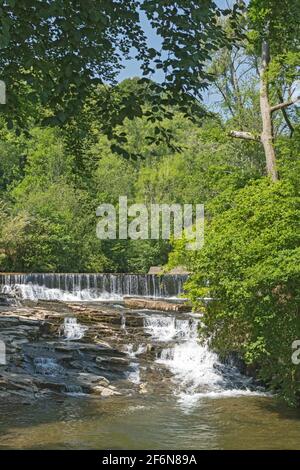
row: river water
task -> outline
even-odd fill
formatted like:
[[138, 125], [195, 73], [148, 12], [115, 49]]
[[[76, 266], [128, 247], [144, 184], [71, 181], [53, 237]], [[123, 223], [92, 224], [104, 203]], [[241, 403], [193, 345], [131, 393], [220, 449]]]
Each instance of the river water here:
[[128, 398], [117, 397], [98, 400], [83, 398], [67, 397], [61, 400], [41, 402], [32, 406], [15, 406], [11, 408], [1, 402], [0, 409], [0, 449], [300, 449], [300, 413], [281, 407], [272, 398], [256, 397], [225, 397], [217, 399], [203, 397], [196, 406], [188, 411], [184, 410], [174, 397], [152, 396]]
[[[38, 400], [34, 403], [20, 404], [0, 403], [0, 449], [300, 449], [300, 410], [288, 409], [250, 378], [243, 375], [231, 364], [222, 364], [207, 344], [199, 344], [197, 333], [198, 317], [192, 314], [171, 314], [143, 310], [133, 313], [142, 321], [141, 334], [130, 336], [126, 321], [126, 309], [121, 304], [109, 306], [118, 316], [122, 311], [118, 340], [120, 347], [127, 355], [131, 367], [126, 380], [131, 386], [126, 394], [104, 398], [97, 398], [80, 393], [67, 394]], [[84, 342], [88, 327], [79, 324], [76, 319], [66, 318], [63, 325], [63, 340]], [[45, 369], [50, 376], [52, 370], [59, 374], [59, 367], [52, 359], [38, 358], [35, 365], [37, 369]], [[153, 356], [150, 362], [142, 359], [148, 344], [153, 348]]]
[[76, 274], [72, 273], [68, 274], [54, 273], [32, 273], [28, 274], [0, 274], [0, 287], [3, 292], [16, 292], [24, 298], [30, 299], [72, 301], [87, 301], [122, 300], [124, 295], [152, 297], [175, 297], [179, 295], [183, 292], [183, 285], [187, 278], [186, 274], [168, 275], [135, 274], [115, 273], [81, 273]]

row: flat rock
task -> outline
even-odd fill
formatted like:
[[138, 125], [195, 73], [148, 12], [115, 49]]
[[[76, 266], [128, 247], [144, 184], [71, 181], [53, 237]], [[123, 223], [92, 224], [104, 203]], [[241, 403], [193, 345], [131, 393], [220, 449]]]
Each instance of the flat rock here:
[[126, 307], [137, 309], [143, 309], [154, 310], [176, 312], [186, 312], [191, 311], [191, 305], [185, 303], [173, 302], [156, 299], [149, 299], [133, 297], [125, 297], [124, 302]]

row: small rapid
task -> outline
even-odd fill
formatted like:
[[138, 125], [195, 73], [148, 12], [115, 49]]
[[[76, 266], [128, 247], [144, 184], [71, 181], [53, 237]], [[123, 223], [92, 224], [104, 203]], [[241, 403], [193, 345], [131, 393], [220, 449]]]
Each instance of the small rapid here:
[[34, 360], [34, 365], [36, 373], [41, 374], [47, 376], [60, 376], [64, 374], [64, 370], [63, 369], [57, 362], [54, 358], [48, 357], [36, 357]]
[[[159, 371], [157, 377], [165, 367], [168, 371], [164, 385], [164, 390], [170, 386], [179, 402], [186, 407], [192, 406], [205, 397], [215, 398], [265, 394], [263, 390], [250, 378], [242, 374], [235, 365], [222, 363], [216, 353], [210, 349], [209, 342], [200, 342], [198, 336], [198, 326], [200, 319], [194, 315], [175, 312], [171, 314], [158, 311], [135, 310], [135, 314], [124, 307], [120, 311], [120, 305], [114, 306], [113, 301], [122, 299], [127, 295], [137, 295], [143, 297], [169, 298], [178, 297], [183, 293], [183, 286], [187, 275], [167, 275], [102, 274], [6, 274], [0, 275], [0, 291], [5, 292], [14, 292], [22, 298], [31, 300], [94, 301], [112, 300], [108, 317], [115, 314], [110, 309], [114, 309], [119, 321], [119, 337], [123, 351], [127, 356], [127, 362], [114, 357], [105, 370], [100, 359], [91, 365], [91, 371], [104, 370], [109, 375], [126, 377], [128, 381], [138, 386], [146, 385], [155, 375], [155, 367]], [[78, 323], [75, 316], [64, 317], [64, 322], [60, 329], [60, 339], [64, 341], [78, 341], [84, 338], [87, 327]], [[45, 375], [59, 375], [59, 370], [56, 364], [45, 358], [41, 358], [35, 365], [35, 369]], [[114, 342], [115, 332], [112, 328], [111, 338]], [[142, 321], [136, 323], [135, 315]], [[121, 367], [128, 368], [120, 373]], [[86, 335], [90, 342], [90, 335]], [[103, 315], [101, 311], [99, 318]]]
[[237, 367], [221, 363], [217, 354], [210, 350], [208, 343], [200, 343], [198, 337], [198, 324], [199, 320], [191, 317], [183, 318], [157, 314], [145, 316], [144, 323], [145, 331], [149, 333], [154, 341], [163, 343], [165, 346], [158, 355], [156, 362], [168, 368], [173, 375], [173, 381], [175, 385], [174, 392], [180, 403], [186, 407], [195, 405], [199, 399], [205, 397], [216, 398], [258, 394], [264, 394], [263, 389], [257, 386], [251, 378], [241, 374]]
[[[190, 313], [153, 311], [137, 309], [120, 308], [120, 304], [67, 304], [54, 302], [29, 305], [15, 311], [3, 310], [1, 331], [13, 353], [3, 371], [0, 420], [0, 447], [5, 448], [49, 448], [70, 449], [79, 447], [87, 449], [127, 448], [132, 449], [233, 449], [275, 449], [279, 448], [298, 449], [300, 440], [300, 423], [298, 410], [288, 410], [231, 364], [223, 364], [207, 343], [199, 342], [197, 329], [202, 317]], [[88, 324], [88, 331], [82, 331]]]
[[64, 320], [63, 331], [63, 335], [66, 340], [71, 341], [78, 340], [82, 339], [85, 333], [88, 328], [87, 327], [77, 323], [77, 319], [73, 317], [66, 317]]

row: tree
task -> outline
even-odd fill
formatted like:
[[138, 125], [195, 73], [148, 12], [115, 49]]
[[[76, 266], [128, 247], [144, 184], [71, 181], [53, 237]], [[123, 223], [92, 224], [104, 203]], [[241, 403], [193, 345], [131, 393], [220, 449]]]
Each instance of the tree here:
[[[281, 109], [285, 115], [285, 119], [290, 123], [286, 114], [286, 109], [296, 103], [300, 99], [299, 95], [293, 96], [292, 88], [299, 75], [300, 42], [299, 38], [300, 26], [300, 5], [298, 0], [285, 0], [281, 2], [274, 0], [252, 0], [247, 10], [249, 32], [248, 39], [256, 54], [260, 49], [260, 81], [259, 85], [260, 95], [260, 106], [262, 126], [262, 132], [259, 136], [250, 132], [238, 131], [231, 131], [230, 136], [253, 141], [260, 141], [263, 146], [265, 155], [267, 172], [273, 181], [278, 181], [278, 171], [276, 165], [276, 159], [274, 143], [273, 114]], [[278, 92], [278, 85], [277, 81], [280, 85], [284, 84], [289, 86], [289, 95], [287, 99], [278, 104], [272, 105], [273, 94], [272, 96], [271, 86]], [[279, 89], [279, 96], [282, 97], [282, 89]]]
[[[292, 342], [300, 336], [299, 307], [300, 254], [299, 245], [300, 204], [298, 185], [286, 179], [274, 184], [267, 178], [262, 178], [234, 192], [231, 202], [206, 225], [206, 243], [201, 251], [190, 255], [190, 267], [194, 272], [187, 288], [188, 295], [197, 307], [204, 308], [202, 336], [210, 338], [212, 346], [225, 358], [233, 352], [245, 360], [265, 383], [291, 403], [299, 405], [299, 368], [291, 362]], [[208, 297], [213, 299], [208, 303], [201, 299]], [[181, 260], [179, 252], [176, 260]]]
[[[200, 110], [196, 102], [212, 77], [206, 70], [206, 63], [210, 60], [212, 52], [225, 45], [229, 47], [229, 42], [218, 20], [221, 16], [228, 16], [235, 22], [239, 12], [238, 1], [233, 10], [220, 8], [212, 1], [183, 0], [160, 2], [149, 0], [116, 0], [105, 2], [98, 0], [50, 0], [43, 2], [36, 0], [21, 2], [14, 0], [0, 0], [1, 21], [0, 26], [0, 59], [1, 79], [5, 81], [8, 96], [7, 103], [2, 109], [11, 127], [14, 121], [22, 127], [26, 121], [29, 101], [34, 104], [34, 114], [39, 105], [44, 123], [64, 125], [72, 116], [76, 116], [85, 98], [94, 86], [101, 84], [107, 89], [107, 97], [98, 101], [97, 105], [107, 114], [107, 133], [111, 135], [111, 128], [120, 123], [128, 116], [141, 115], [141, 97], [130, 94], [119, 110], [119, 116], [116, 123], [116, 112], [110, 117], [111, 99], [111, 85], [115, 84], [123, 60], [133, 55], [140, 61], [146, 87], [145, 99], [151, 101], [151, 110], [147, 110], [149, 119], [159, 120], [162, 113], [169, 113], [168, 106], [176, 103], [192, 117]], [[160, 51], [148, 46], [141, 24], [140, 13], [142, 9], [161, 40], [163, 45]], [[164, 77], [161, 83], [155, 83], [149, 79], [157, 71], [161, 71]], [[162, 137], [170, 141], [170, 136], [163, 127], [159, 127], [157, 138]]]
[[22, 126], [20, 110], [25, 94], [27, 100], [48, 108], [47, 122], [62, 124], [71, 116], [75, 116], [92, 84], [114, 82], [121, 67], [121, 59], [128, 56], [131, 49], [135, 48], [138, 55], [145, 53], [145, 37], [139, 23], [138, 2], [134, 0], [114, 0], [107, 2], [96, 0], [51, 0], [47, 1], [31, 0], [24, 2], [12, 0], [1, 0], [0, 5], [1, 22], [0, 27], [0, 61], [1, 79], [6, 82], [7, 104], [0, 109], [9, 119], [13, 118]]

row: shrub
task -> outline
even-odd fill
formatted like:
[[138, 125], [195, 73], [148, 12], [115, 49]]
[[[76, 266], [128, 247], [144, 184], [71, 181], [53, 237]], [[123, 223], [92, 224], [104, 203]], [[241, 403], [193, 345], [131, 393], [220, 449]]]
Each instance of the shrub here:
[[274, 184], [265, 178], [248, 185], [236, 193], [228, 208], [214, 217], [207, 227], [204, 247], [191, 261], [194, 274], [187, 285], [189, 295], [197, 307], [204, 304], [199, 298], [208, 295], [214, 299], [205, 306], [204, 324], [200, 334], [211, 338], [212, 347], [222, 354], [234, 351], [241, 355], [247, 363], [255, 366], [259, 377], [291, 403], [296, 403], [300, 398], [300, 379], [299, 366], [292, 364], [292, 342], [300, 337], [300, 246], [300, 200], [296, 185], [288, 181], [284, 181]]

